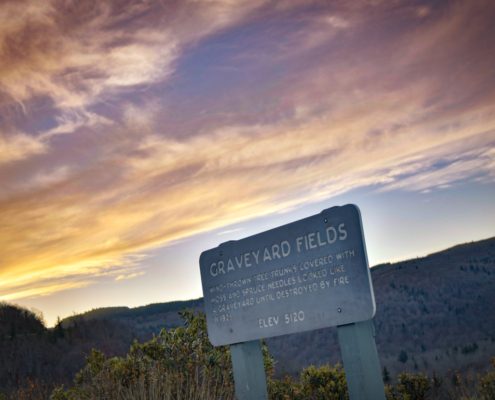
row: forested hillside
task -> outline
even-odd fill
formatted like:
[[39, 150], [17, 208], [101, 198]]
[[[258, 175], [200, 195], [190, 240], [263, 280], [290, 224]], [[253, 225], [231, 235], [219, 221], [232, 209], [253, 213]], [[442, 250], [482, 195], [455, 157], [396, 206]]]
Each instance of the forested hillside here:
[[74, 322], [70, 327], [63, 328], [61, 324], [52, 329], [47, 329], [38, 316], [31, 312], [15, 306], [3, 304], [0, 309], [0, 389], [7, 391], [17, 387], [24, 386], [30, 382], [57, 383], [68, 383], [72, 381], [74, 375], [84, 364], [86, 355], [90, 353], [92, 348], [97, 348], [109, 355], [125, 354], [136, 335], [129, 327], [117, 321], [95, 320], [86, 321], [82, 319]]
[[[372, 276], [377, 306], [375, 321], [377, 344], [382, 363], [393, 374], [403, 370], [436, 372], [442, 374], [450, 370], [477, 369], [487, 365], [491, 356], [495, 355], [495, 314], [492, 309], [495, 302], [495, 238], [457, 246], [447, 250], [424, 257], [397, 263], [381, 265], [372, 268]], [[303, 365], [311, 363], [337, 362], [340, 358], [336, 337], [336, 328], [316, 331], [272, 339], [268, 341], [271, 352], [287, 371], [295, 372]]]

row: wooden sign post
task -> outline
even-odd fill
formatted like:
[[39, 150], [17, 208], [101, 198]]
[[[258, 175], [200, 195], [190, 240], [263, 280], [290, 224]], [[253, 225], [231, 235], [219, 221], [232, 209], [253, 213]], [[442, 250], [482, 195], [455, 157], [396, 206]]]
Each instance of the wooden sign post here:
[[237, 399], [266, 399], [266, 381], [259, 339], [334, 326], [338, 326], [339, 338], [351, 399], [384, 399], [383, 381], [370, 321], [375, 313], [375, 303], [359, 211], [354, 204], [327, 209], [316, 215], [237, 241], [230, 241], [202, 253], [200, 259], [200, 267], [209, 337], [212, 345], [231, 345]]
[[255, 399], [264, 400], [268, 399], [267, 392], [266, 376], [265, 372], [261, 344], [259, 340], [230, 345], [233, 367], [236, 396], [238, 400], [248, 400]]
[[384, 386], [381, 371], [379, 359], [374, 336], [374, 326], [372, 320], [369, 320], [341, 326], [338, 326], [338, 337], [346, 378], [350, 400], [385, 400]]

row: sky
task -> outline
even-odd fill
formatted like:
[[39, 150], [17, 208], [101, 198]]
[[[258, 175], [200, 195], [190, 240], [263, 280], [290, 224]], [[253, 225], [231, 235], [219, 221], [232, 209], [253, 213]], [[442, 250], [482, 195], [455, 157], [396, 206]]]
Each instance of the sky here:
[[44, 0], [1, 0], [0, 9], [0, 300], [15, 303], [42, 313], [48, 325], [65, 316], [98, 307], [147, 304], [202, 296], [198, 257], [203, 250], [308, 216], [335, 205], [356, 203], [361, 209], [370, 265], [422, 256], [456, 244], [495, 236], [495, 3], [491, 1], [369, 1], [161, 0]]

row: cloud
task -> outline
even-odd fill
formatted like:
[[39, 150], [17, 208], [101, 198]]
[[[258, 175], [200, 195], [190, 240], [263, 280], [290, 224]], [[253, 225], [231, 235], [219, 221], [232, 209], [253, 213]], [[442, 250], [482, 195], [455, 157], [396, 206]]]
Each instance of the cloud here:
[[[451, 154], [443, 149], [434, 158], [429, 155], [419, 160], [415, 159], [411, 166], [407, 161], [397, 168], [400, 170], [390, 171], [388, 175], [390, 178], [390, 183], [384, 185], [381, 190], [388, 191], [399, 189], [409, 191], [419, 191], [426, 192], [440, 188], [447, 188], [467, 180], [476, 181], [483, 181], [487, 183], [493, 183], [495, 180], [495, 153], [493, 150], [495, 141], [490, 140], [485, 147], [478, 146], [474, 149], [463, 149]], [[493, 136], [494, 131], [489, 136]]]
[[27, 1], [8, 2], [2, 7], [1, 16], [2, 21], [7, 21], [0, 29], [0, 55], [3, 61], [0, 70], [0, 89], [16, 100], [22, 102], [37, 96], [49, 95], [58, 107], [65, 108], [84, 107], [122, 90], [139, 85], [149, 84], [166, 79], [173, 71], [173, 64], [185, 45], [229, 24], [261, 4], [258, 0], [239, 5], [228, 2], [200, 2], [188, 1], [177, 4], [162, 2], [144, 2], [124, 1], [102, 2], [94, 0], [83, 3], [53, 0], [49, 0], [38, 4]]
[[0, 132], [0, 164], [19, 160], [34, 155], [40, 154], [46, 152], [46, 147], [43, 142], [22, 133], [16, 133], [7, 135]]
[[40, 133], [37, 138], [39, 142], [48, 143], [53, 136], [64, 134], [70, 134], [82, 127], [93, 127], [99, 125], [111, 125], [112, 121], [105, 117], [89, 111], [81, 110], [65, 110], [60, 115], [55, 118], [56, 122], [56, 126]]
[[117, 281], [133, 279], [140, 276], [144, 275], [144, 273], [142, 270], [141, 272], [137, 272], [126, 274], [119, 275], [114, 279]]
[[[203, 232], [321, 200], [364, 186], [384, 190], [433, 190], [467, 180], [494, 183], [495, 89], [493, 83], [493, 57], [482, 44], [491, 28], [490, 12], [478, 18], [476, 28], [466, 22], [475, 12], [466, 5], [420, 12], [414, 7], [392, 7], [380, 2], [368, 13], [370, 5], [324, 9], [298, 5], [293, 8], [261, 7], [262, 2], [185, 2], [176, 9], [164, 3], [82, 3], [48, 2], [27, 7], [21, 17], [0, 28], [1, 50], [7, 57], [0, 84], [4, 97], [20, 102], [26, 111], [5, 114], [6, 125], [15, 126], [0, 144], [2, 191], [0, 195], [0, 299], [15, 299], [88, 285], [102, 278], [121, 280], [141, 276], [147, 262], [142, 258], [149, 250]], [[403, 23], [389, 22], [391, 13]], [[283, 37], [266, 32], [286, 32]], [[296, 30], [288, 22], [298, 21]], [[20, 7], [13, 1], [8, 8]], [[258, 29], [246, 30], [251, 23]]]
[[220, 236], [235, 233], [239, 232], [243, 230], [243, 228], [239, 227], [240, 228], [227, 229], [217, 233], [218, 236]]
[[86, 287], [91, 284], [91, 281], [73, 281], [65, 282], [61, 279], [56, 279], [50, 284], [44, 284], [44, 282], [39, 282], [35, 285], [30, 282], [24, 285], [22, 285], [11, 287], [9, 291], [0, 295], [1, 301], [10, 301], [18, 299], [25, 299], [34, 298], [42, 296], [48, 296], [54, 293], [58, 292]]

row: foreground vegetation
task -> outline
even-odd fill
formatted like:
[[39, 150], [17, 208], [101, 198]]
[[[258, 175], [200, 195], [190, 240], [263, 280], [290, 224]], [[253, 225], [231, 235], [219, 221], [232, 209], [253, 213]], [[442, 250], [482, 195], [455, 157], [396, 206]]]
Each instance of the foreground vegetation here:
[[[70, 388], [62, 386], [54, 388], [32, 381], [21, 389], [0, 398], [26, 400], [50, 399], [54, 400], [125, 399], [145, 400], [171, 399], [206, 400], [235, 399], [229, 347], [213, 347], [207, 339], [205, 315], [183, 312], [184, 326], [162, 331], [159, 335], [144, 343], [134, 342], [126, 357], [107, 357], [99, 350], [92, 350], [86, 360], [86, 364], [76, 376]], [[391, 382], [385, 368], [384, 375], [388, 400], [457, 399], [467, 400], [472, 399], [495, 400], [495, 358], [492, 371], [468, 380], [454, 373], [451, 383], [436, 377], [430, 378], [423, 374], [401, 373], [395, 382]], [[289, 376], [279, 380], [273, 377], [275, 364], [264, 346], [265, 367], [268, 375], [269, 391], [271, 400], [343, 400], [348, 398], [344, 371], [340, 365], [304, 368], [297, 379]]]

